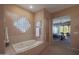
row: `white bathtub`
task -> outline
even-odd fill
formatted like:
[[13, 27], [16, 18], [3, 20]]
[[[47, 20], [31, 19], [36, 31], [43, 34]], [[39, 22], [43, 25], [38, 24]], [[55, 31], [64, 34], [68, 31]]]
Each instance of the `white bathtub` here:
[[12, 45], [16, 53], [20, 53], [26, 51], [35, 47], [38, 46], [44, 42], [42, 41], [30, 40], [28, 41], [20, 42]]

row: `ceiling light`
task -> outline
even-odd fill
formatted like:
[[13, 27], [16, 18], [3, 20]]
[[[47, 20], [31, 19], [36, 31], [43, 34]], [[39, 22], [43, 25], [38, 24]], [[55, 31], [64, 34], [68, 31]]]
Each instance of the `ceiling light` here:
[[33, 7], [31, 4], [30, 8], [32, 9]]

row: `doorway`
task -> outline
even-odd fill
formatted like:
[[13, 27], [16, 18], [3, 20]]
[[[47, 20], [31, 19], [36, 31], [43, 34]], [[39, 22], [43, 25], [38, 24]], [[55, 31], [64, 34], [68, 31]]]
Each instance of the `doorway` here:
[[52, 37], [55, 44], [61, 45], [65, 47], [70, 47], [71, 45], [71, 18], [68, 16], [61, 16], [63, 17], [58, 17], [53, 19], [52, 24], [52, 34], [53, 36]]

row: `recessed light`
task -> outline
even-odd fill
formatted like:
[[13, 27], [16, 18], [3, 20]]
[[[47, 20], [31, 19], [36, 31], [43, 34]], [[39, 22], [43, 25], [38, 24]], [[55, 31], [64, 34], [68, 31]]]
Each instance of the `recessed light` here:
[[33, 7], [31, 4], [30, 8], [32, 9]]

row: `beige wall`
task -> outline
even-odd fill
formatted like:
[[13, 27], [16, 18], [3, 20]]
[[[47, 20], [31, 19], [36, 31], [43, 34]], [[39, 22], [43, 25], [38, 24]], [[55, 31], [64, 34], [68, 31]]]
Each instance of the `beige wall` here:
[[[8, 12], [16, 14], [20, 16], [26, 16], [29, 20], [30, 24], [31, 22], [31, 27], [26, 33], [22, 33], [14, 27], [12, 23], [13, 23], [12, 20], [12, 16], [8, 16], [6, 13], [5, 21], [6, 19], [5, 23], [6, 21], [6, 26], [8, 27], [9, 39], [11, 43], [15, 43], [28, 40], [33, 39], [46, 40], [48, 41], [49, 39], [49, 25], [47, 24], [51, 24], [49, 22], [51, 16], [50, 12], [49, 12], [45, 9], [43, 9], [39, 11], [38, 11], [34, 14], [31, 12], [27, 10], [25, 10], [22, 8], [16, 5], [6, 5], [5, 8], [5, 13]], [[40, 38], [35, 38], [35, 22], [38, 20], [42, 21], [41, 22], [41, 34]], [[35, 20], [34, 21], [34, 19], [35, 19]], [[33, 27], [33, 25], [34, 25], [34, 26]]]
[[35, 24], [38, 20], [39, 21], [41, 22], [41, 30], [40, 33], [41, 31], [40, 36], [39, 38], [36, 37], [37, 40], [44, 40], [44, 19], [45, 21], [44, 14], [44, 9], [43, 9], [39, 11], [38, 10], [35, 14], [35, 18], [34, 16], [35, 20]]
[[4, 21], [4, 14], [3, 5], [0, 5], [0, 55], [2, 52], [3, 54], [5, 49], [4, 45], [5, 47], [4, 41], [5, 37], [4, 32], [4, 23], [3, 25]]
[[[52, 14], [52, 19], [56, 17], [63, 16], [70, 16], [71, 18], [71, 30], [72, 42], [71, 44], [73, 48], [77, 48], [79, 44], [79, 33], [78, 35], [79, 32], [79, 5], [75, 6], [74, 6], [70, 8], [57, 12]], [[78, 32], [77, 34], [73, 32]]]
[[[33, 13], [20, 7], [16, 5], [5, 5], [5, 11], [6, 15], [5, 19], [6, 21], [6, 25], [8, 28], [8, 32], [10, 43], [15, 43], [24, 41], [34, 39], [34, 29], [33, 31], [34, 27], [33, 24], [34, 26], [34, 20], [33, 15], [34, 17]], [[31, 26], [28, 31], [27, 31], [24, 33], [20, 32], [16, 27], [14, 27], [12, 19], [13, 20], [12, 16], [13, 18], [13, 16], [7, 14], [7, 12], [13, 13], [19, 16], [26, 16], [28, 19], [31, 25]]]
[[[44, 40], [44, 43], [40, 45], [39, 46], [25, 52], [21, 53], [22, 54], [27, 54], [36, 55], [34, 54], [38, 55], [42, 53], [42, 51], [48, 47], [48, 42], [52, 43], [50, 42], [52, 42], [51, 39], [51, 13], [46, 10], [47, 9], [43, 9], [41, 10], [36, 12], [34, 16], [35, 16], [34, 19], [35, 19], [34, 24], [35, 25], [36, 22], [39, 21], [41, 22], [41, 34], [39, 38], [34, 37], [36, 38], [34, 39], [40, 40]], [[36, 26], [34, 26], [34, 27], [35, 27]], [[49, 35], [49, 33], [50, 33], [50, 34]], [[35, 51], [35, 52], [34, 53], [34, 51]]]
[[[8, 11], [16, 14], [20, 16], [24, 16], [28, 17], [29, 20], [32, 26], [31, 27], [26, 33], [22, 33], [15, 28], [12, 23], [12, 16], [8, 16], [7, 13], [5, 18], [6, 22], [5, 20], [6, 24], [5, 26], [7, 26], [9, 31], [8, 30], [9, 36], [10, 39], [9, 39], [11, 43], [14, 43], [12, 44], [19, 42], [28, 40], [33, 39], [42, 40], [46, 40], [46, 36], [44, 35], [48, 35], [46, 33], [46, 27], [44, 27], [48, 24], [45, 22], [48, 17], [46, 16], [45, 15], [45, 9], [43, 9], [39, 11], [34, 14], [33, 13], [23, 9], [15, 5], [9, 5], [5, 6], [5, 13]], [[41, 34], [40, 38], [36, 38], [35, 35], [35, 24], [37, 20], [40, 20], [41, 22]], [[37, 54], [42, 53], [40, 52], [41, 51], [46, 47], [47, 43], [46, 43], [42, 45], [39, 46], [35, 48], [37, 48], [38, 49], [34, 49], [30, 50], [30, 54], [36, 54], [37, 52]], [[36, 52], [33, 51], [37, 50], [36, 51]], [[42, 46], [42, 48], [40, 47], [41, 46]], [[48, 13], [47, 12], [47, 14], [48, 14]], [[46, 17], [47, 17], [47, 18], [46, 19]], [[45, 24], [46, 24], [46, 25], [45, 26]], [[47, 41], [48, 41], [48, 40], [47, 39]], [[25, 53], [26, 53], [26, 52], [25, 51]], [[23, 54], [24, 54], [24, 53], [23, 52]], [[39, 50], [40, 49], [40, 51]], [[38, 52], [39, 52], [39, 53], [38, 53]]]
[[52, 38], [51, 39], [52, 36], [51, 29], [52, 31], [51, 24], [52, 24], [51, 19], [51, 13], [44, 8], [44, 9], [41, 10], [35, 13], [35, 22], [39, 20], [40, 20], [42, 25], [41, 28], [41, 33], [40, 38], [37, 39], [41, 40], [39, 39], [46, 41], [44, 42], [49, 42], [49, 40], [51, 44], [52, 40], [51, 42]]
[[48, 10], [45, 9], [45, 31], [46, 41], [50, 43], [53, 41], [51, 41], [52, 39], [52, 34], [51, 29], [52, 31], [51, 23], [52, 25], [51, 19], [52, 21], [51, 14]]

